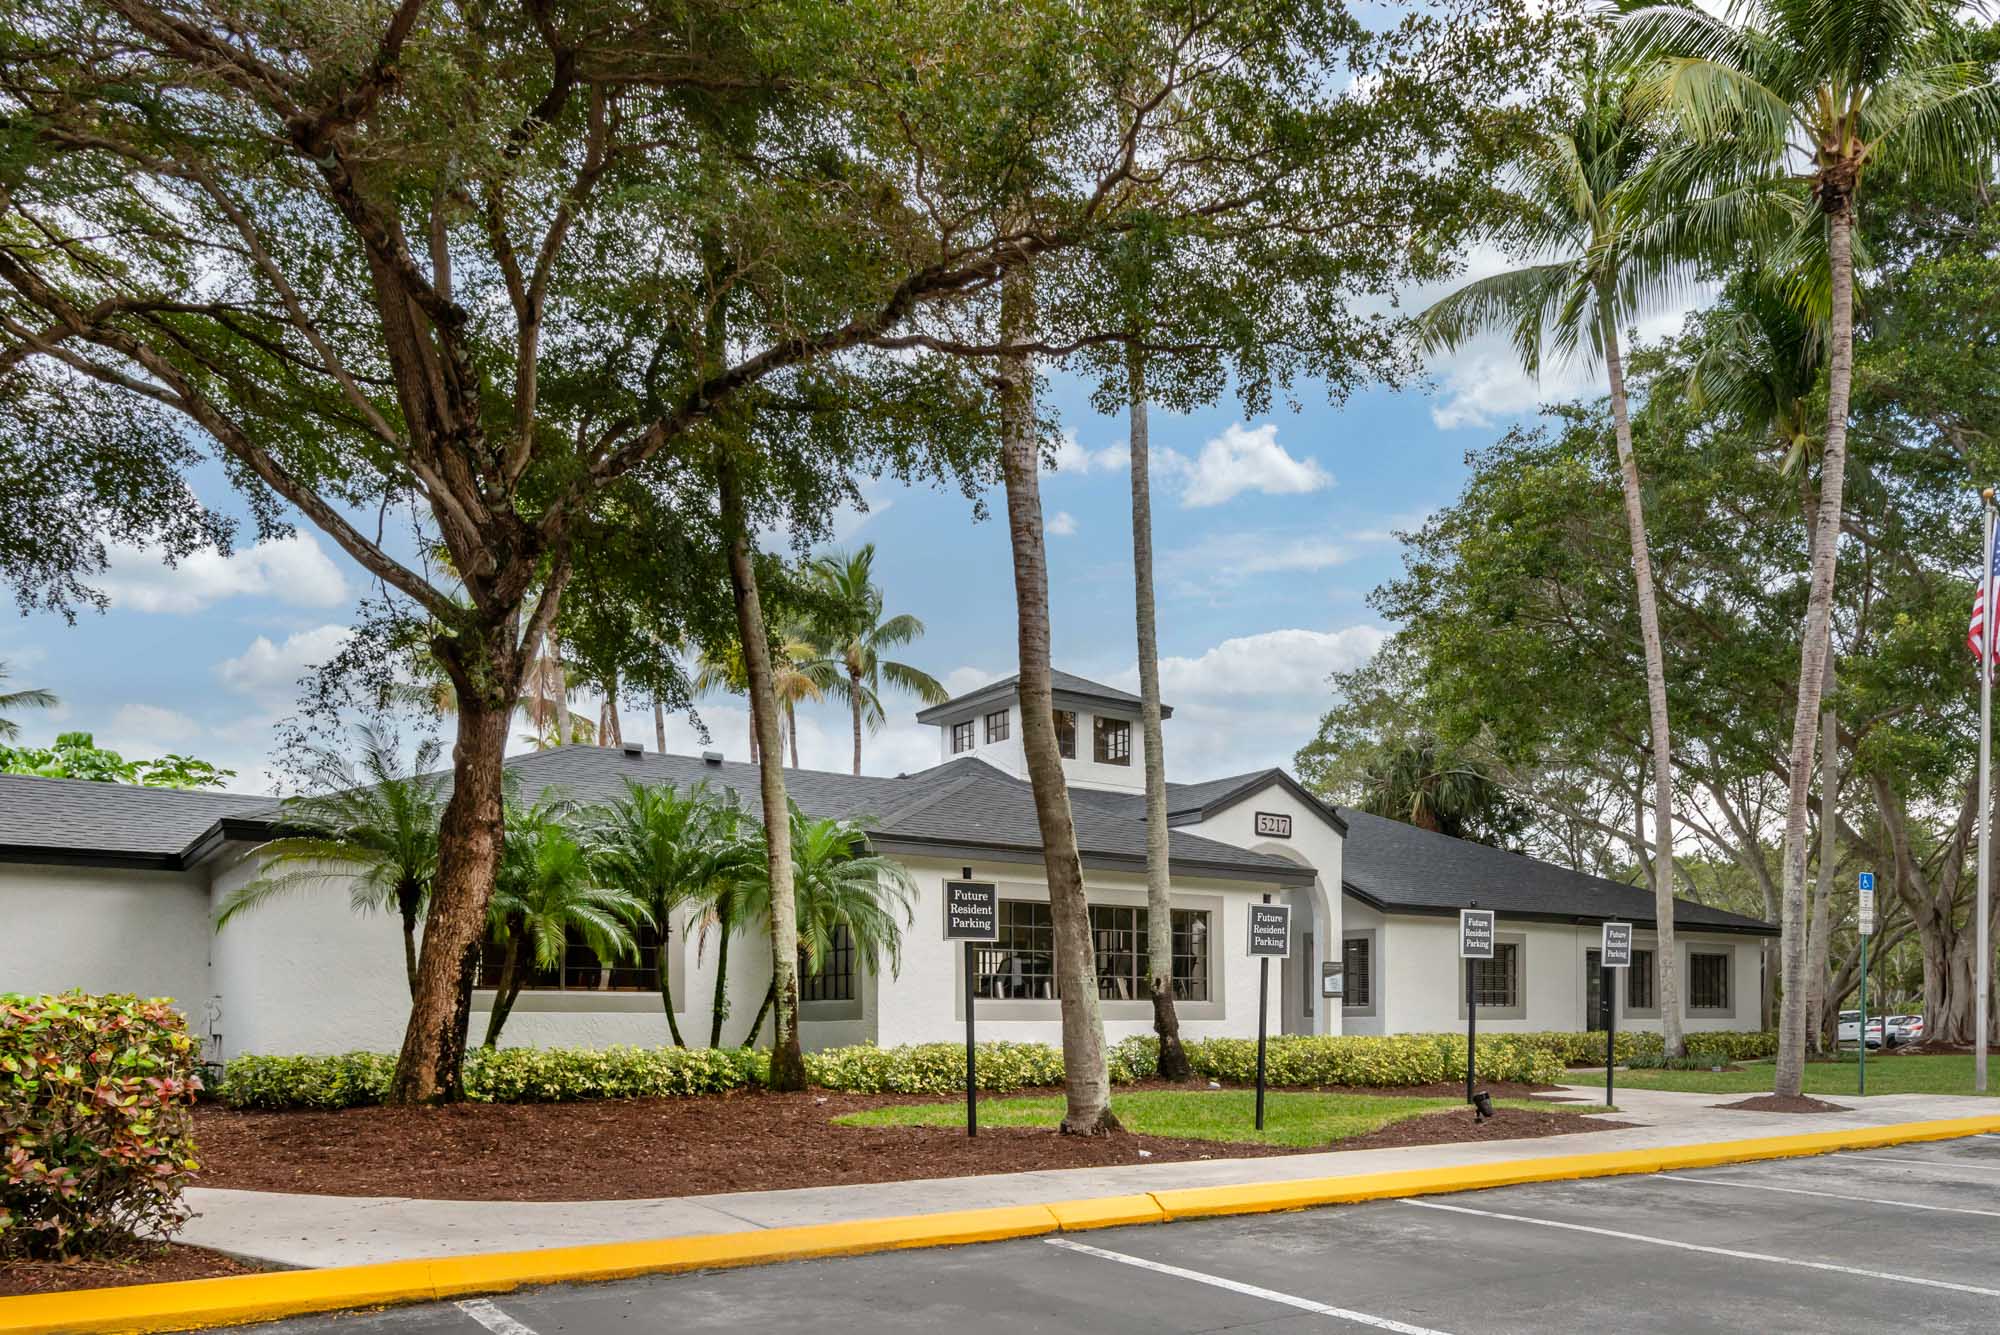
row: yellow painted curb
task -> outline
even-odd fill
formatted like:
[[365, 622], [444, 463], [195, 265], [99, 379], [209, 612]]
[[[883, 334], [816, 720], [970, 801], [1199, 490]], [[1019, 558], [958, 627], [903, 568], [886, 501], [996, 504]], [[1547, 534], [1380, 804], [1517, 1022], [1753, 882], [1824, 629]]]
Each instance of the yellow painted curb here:
[[540, 1284], [602, 1280], [922, 1247], [955, 1245], [1175, 1219], [1294, 1210], [1323, 1205], [1786, 1158], [2000, 1132], [2000, 1115], [1643, 1150], [1621, 1151], [1228, 1187], [1179, 1189], [1143, 1194], [735, 1233], [437, 1258], [0, 1299], [0, 1335], [134, 1335], [242, 1324], [322, 1311], [438, 1300]]

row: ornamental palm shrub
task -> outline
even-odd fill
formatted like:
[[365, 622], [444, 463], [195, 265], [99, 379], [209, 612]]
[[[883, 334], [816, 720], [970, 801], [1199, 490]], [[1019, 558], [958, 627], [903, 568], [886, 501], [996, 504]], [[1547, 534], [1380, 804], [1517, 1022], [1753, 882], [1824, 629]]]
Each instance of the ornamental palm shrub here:
[[0, 994], [0, 1258], [99, 1255], [177, 1230], [188, 1216], [181, 1192], [197, 1166], [190, 1108], [199, 1089], [199, 1048], [178, 1011], [167, 1000], [74, 992], [57, 995]]
[[531, 970], [562, 969], [570, 934], [577, 934], [605, 966], [637, 955], [633, 925], [653, 920], [648, 904], [621, 884], [602, 884], [582, 840], [572, 826], [580, 817], [571, 805], [548, 798], [525, 810], [508, 812], [506, 841], [488, 910], [489, 927], [502, 949], [494, 1001], [482, 1046], [493, 1049]]

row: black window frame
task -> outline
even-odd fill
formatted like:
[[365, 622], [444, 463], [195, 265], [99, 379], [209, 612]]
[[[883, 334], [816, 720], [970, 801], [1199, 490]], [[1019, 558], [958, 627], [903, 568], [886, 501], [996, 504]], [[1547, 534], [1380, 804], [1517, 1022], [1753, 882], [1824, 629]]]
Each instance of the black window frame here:
[[[630, 926], [637, 946], [637, 955], [632, 961], [605, 965], [584, 940], [580, 929], [572, 926], [566, 936], [562, 964], [551, 969], [535, 969], [526, 941], [516, 968], [527, 967], [521, 991], [602, 992], [658, 992], [658, 951], [669, 946], [669, 939], [656, 925], [642, 921]], [[505, 948], [491, 930], [482, 938], [473, 986], [491, 991], [498, 986]]]
[[1493, 958], [1474, 960], [1472, 997], [1481, 1009], [1516, 1009], [1520, 1007], [1520, 943], [1511, 941], [1495, 941]]
[[1129, 720], [1100, 715], [1093, 718], [1093, 763], [1128, 767], [1131, 762], [1132, 726]]
[[[1342, 1004], [1344, 1009], [1368, 1009], [1372, 1007], [1372, 938], [1365, 936], [1345, 938], [1342, 944], [1343, 986]], [[1360, 960], [1358, 969], [1355, 960], [1357, 947]]]
[[971, 718], [951, 725], [951, 745], [952, 755], [961, 754], [976, 749], [975, 723]]
[[1053, 710], [1053, 720], [1060, 758], [1074, 760], [1077, 756], [1077, 714], [1075, 710]]
[[[1001, 899], [996, 941], [980, 945], [975, 953], [975, 996], [984, 999], [1059, 1001], [1060, 991], [1054, 968], [1053, 915], [1047, 900]], [[1100, 1000], [1147, 1002], [1147, 907], [1093, 903], [1089, 907], [1093, 952]], [[1196, 1005], [1213, 999], [1213, 924], [1210, 910], [1172, 907], [1173, 985], [1176, 1000]]]
[[1653, 949], [1634, 947], [1631, 953], [1631, 964], [1626, 970], [1625, 1006], [1628, 1011], [1651, 1011], [1657, 1008], [1657, 988], [1656, 953]]
[[1008, 740], [1011, 734], [1011, 714], [1009, 710], [1004, 709], [986, 714], [984, 720], [984, 736], [987, 744]]
[[809, 971], [804, 950], [800, 950], [800, 999], [802, 1003], [823, 1002], [851, 1002], [857, 999], [858, 977], [857, 956], [852, 931], [844, 921], [835, 925], [826, 953], [821, 959], [819, 969]]
[[[1690, 950], [1688, 957], [1688, 992], [1687, 1007], [1688, 1011], [1728, 1012], [1732, 1007], [1731, 988], [1732, 956], [1727, 952], [1708, 950]], [[1719, 989], [1720, 1000], [1703, 1000], [1705, 987]]]

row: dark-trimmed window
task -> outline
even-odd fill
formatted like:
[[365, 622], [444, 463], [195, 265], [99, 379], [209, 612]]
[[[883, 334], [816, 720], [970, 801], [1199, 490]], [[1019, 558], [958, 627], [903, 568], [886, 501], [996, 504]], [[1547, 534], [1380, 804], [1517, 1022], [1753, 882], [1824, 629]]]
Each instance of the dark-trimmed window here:
[[[606, 965], [583, 939], [580, 930], [572, 927], [565, 942], [562, 963], [546, 970], [534, 967], [531, 943], [524, 941], [515, 967], [528, 970], [522, 990], [605, 991], [655, 991], [658, 987], [658, 963], [662, 937], [656, 926], [642, 923], [632, 931], [637, 944], [636, 956]], [[495, 989], [499, 985], [505, 954], [505, 945], [490, 931], [481, 945], [475, 987]]]
[[1077, 754], [1077, 716], [1074, 711], [1056, 710], [1053, 714], [1054, 724], [1060, 756], [1065, 759], [1075, 759]]
[[1651, 1010], [1656, 1007], [1656, 983], [1654, 969], [1654, 954], [1653, 950], [1633, 949], [1631, 956], [1631, 964], [1626, 970], [1627, 1009], [1639, 1011]]
[[985, 741], [990, 744], [1008, 739], [1010, 735], [1010, 710], [1001, 710], [986, 714], [984, 722]]
[[1519, 977], [1519, 944], [1512, 942], [1495, 942], [1493, 958], [1474, 961], [1474, 997], [1481, 1008], [1514, 1008], [1520, 1006]]
[[1130, 764], [1131, 750], [1131, 726], [1129, 721], [1099, 716], [1094, 718], [1093, 739], [1093, 755], [1096, 763], [1125, 766]]
[[1372, 1005], [1372, 963], [1371, 940], [1366, 937], [1353, 937], [1343, 941], [1343, 1007], [1365, 1009]]
[[1689, 979], [1688, 1006], [1690, 1010], [1726, 1010], [1730, 1008], [1729, 973], [1730, 958], [1728, 954], [1691, 951], [1689, 955]]
[[[997, 940], [977, 949], [975, 992], [980, 997], [1055, 1001], [1060, 996], [1055, 976], [1053, 918], [1049, 904], [1039, 901], [1001, 900]], [[1147, 909], [1138, 906], [1090, 905], [1088, 915], [1101, 1000], [1147, 1001]], [[1173, 909], [1172, 914], [1173, 986], [1177, 1000], [1200, 1003], [1210, 999], [1210, 914], [1204, 910]]]
[[951, 740], [951, 749], [954, 754], [970, 751], [975, 748], [975, 725], [971, 719], [952, 725]]
[[809, 972], [803, 949], [800, 956], [801, 1000], [807, 1002], [853, 1001], [856, 995], [856, 957], [852, 934], [845, 922], [835, 926], [828, 948], [820, 961], [818, 970]]

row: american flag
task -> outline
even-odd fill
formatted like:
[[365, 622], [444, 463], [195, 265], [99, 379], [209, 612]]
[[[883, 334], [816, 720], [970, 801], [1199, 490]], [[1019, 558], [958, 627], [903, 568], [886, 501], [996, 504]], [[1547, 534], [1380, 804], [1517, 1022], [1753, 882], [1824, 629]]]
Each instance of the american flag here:
[[1990, 527], [1986, 547], [1985, 574], [1976, 593], [1969, 624], [1967, 643], [1977, 662], [1985, 664], [1989, 681], [1994, 676], [1993, 657], [1993, 633], [1987, 611], [1994, 603], [1996, 592], [2000, 592], [2000, 544], [1992, 541], [1992, 531]]

